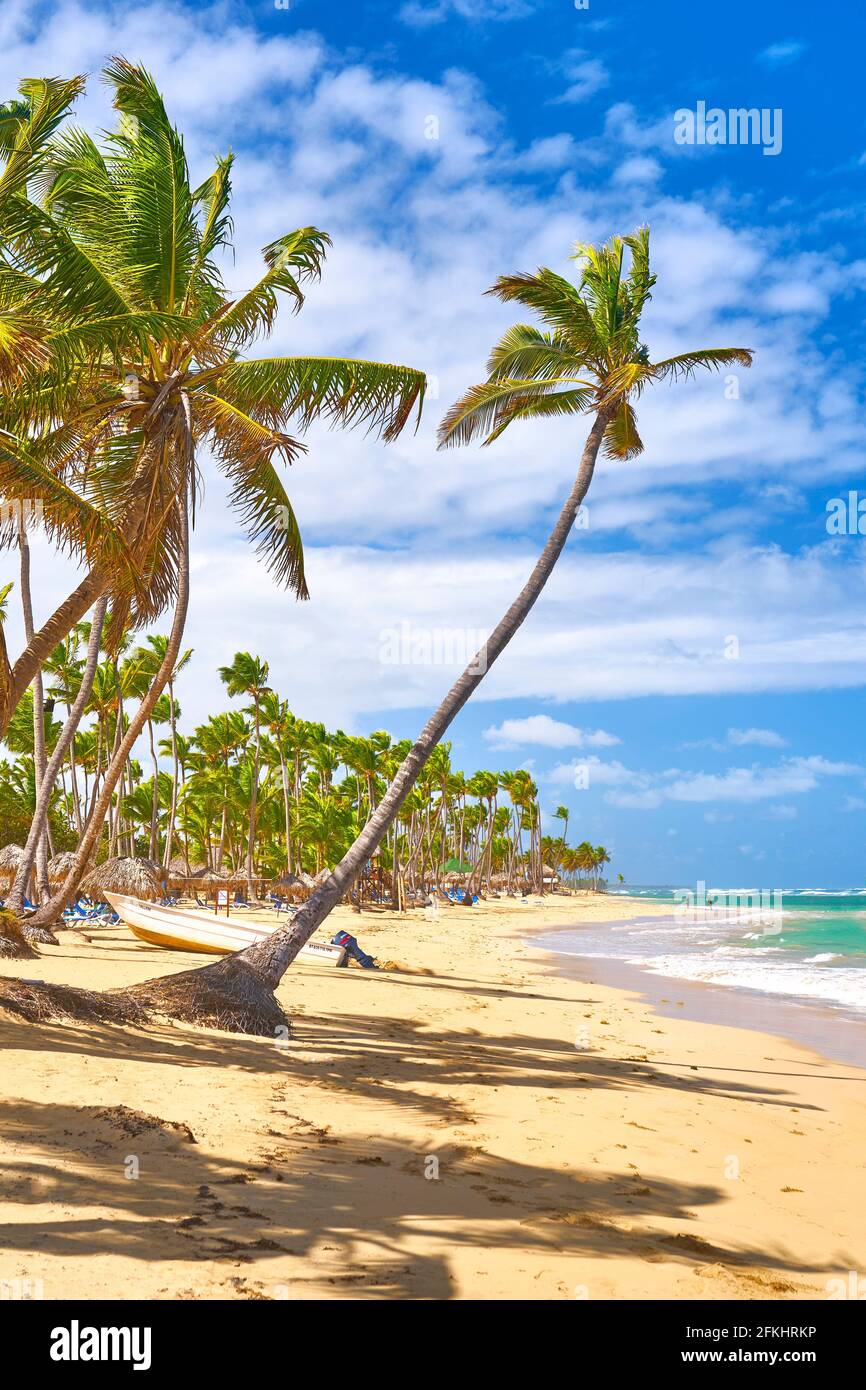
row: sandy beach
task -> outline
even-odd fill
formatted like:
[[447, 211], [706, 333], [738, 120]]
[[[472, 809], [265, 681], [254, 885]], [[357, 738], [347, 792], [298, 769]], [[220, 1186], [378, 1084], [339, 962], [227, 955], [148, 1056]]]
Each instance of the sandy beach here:
[[[180, 1027], [38, 1026], [0, 1014], [3, 1073], [1, 1278], [17, 1289], [26, 1281], [44, 1297], [187, 1299], [383, 1298], [826, 1298], [829, 1281], [863, 1268], [866, 1219], [859, 1193], [866, 1118], [866, 1074], [765, 1034], [657, 1015], [632, 994], [557, 974], [554, 957], [526, 943], [537, 927], [630, 914], [628, 899], [556, 898], [521, 909], [503, 900], [440, 915], [337, 914], [390, 969], [378, 973], [297, 965], [279, 993], [293, 1020], [293, 1037], [285, 1043]], [[189, 966], [194, 958], [143, 946], [121, 928], [88, 943], [69, 934], [37, 962], [3, 963], [4, 974], [106, 988]]]

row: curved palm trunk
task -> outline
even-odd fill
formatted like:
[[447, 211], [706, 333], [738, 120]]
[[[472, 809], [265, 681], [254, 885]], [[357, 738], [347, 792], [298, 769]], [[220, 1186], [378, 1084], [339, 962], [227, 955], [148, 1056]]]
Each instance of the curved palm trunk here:
[[27, 640], [27, 646], [12, 666], [3, 651], [4, 660], [0, 661], [0, 739], [4, 735], [15, 709], [43, 663], [50, 655], [57, 643], [63, 640], [77, 623], [82, 619], [106, 586], [106, 577], [99, 569], [89, 572], [77, 587], [55, 611], [45, 624]]
[[[41, 665], [37, 665], [31, 686], [33, 702], [34, 768], [36, 789], [40, 787], [45, 774], [46, 760], [44, 714], [44, 692]], [[30, 575], [31, 571], [30, 550], [25, 520], [22, 513], [19, 517], [18, 527], [20, 558], [20, 577], [22, 609], [26, 642], [32, 642], [34, 634], [34, 624]], [[48, 868], [47, 817], [41, 826], [35, 852], [36, 881], [39, 900], [45, 902], [50, 895], [48, 883]], [[25, 893], [29, 880], [29, 875], [24, 881]]]
[[289, 928], [275, 931], [267, 940], [213, 964], [135, 987], [131, 992], [177, 1017], [218, 1020], [221, 1026], [264, 1033], [285, 1025], [285, 1017], [270, 992], [275, 989], [298, 953], [340, 899], [383, 840], [435, 746], [533, 609], [564, 547], [591, 482], [609, 411], [598, 412], [586, 441], [574, 485], [530, 577], [483, 647], [452, 687], [405, 758], [371, 818], [331, 874], [300, 909]]
[[182, 554], [180, 562], [174, 618], [165, 656], [149, 690], [131, 719], [126, 733], [110, 760], [87, 826], [77, 849], [74, 862], [60, 891], [28, 921], [34, 927], [50, 925], [58, 920], [66, 903], [76, 895], [87, 864], [95, 848], [116, 787], [133, 747], [149, 718], [172, 673], [179, 654], [187, 614], [189, 595], [189, 537], [187, 499], [183, 497], [178, 500]]
[[260, 717], [259, 698], [256, 694], [255, 701], [255, 749], [248, 838], [246, 858], [246, 876], [249, 899], [253, 900], [254, 892], [253, 878], [254, 870], [254, 855], [257, 815], [258, 786], [260, 763]]
[[292, 874], [292, 862], [290, 812], [288, 777], [288, 771], [282, 747], [278, 748], [280, 762], [283, 798], [283, 804], [285, 824], [286, 874]]
[[175, 823], [177, 811], [179, 766], [176, 721], [176, 713], [174, 697], [174, 684], [171, 679], [168, 684], [170, 715], [170, 727], [172, 750], [172, 788], [165, 848], [163, 859], [163, 866], [167, 871], [171, 861], [175, 836]]
[[36, 809], [18, 872], [7, 903], [9, 910], [20, 913], [39, 841], [48, 817], [51, 796], [58, 772], [67, 750], [71, 745], [92, 688], [97, 668], [100, 644], [108, 598], [104, 594], [96, 603], [81, 684], [71, 707], [65, 724], [38, 787]]
[[150, 836], [149, 841], [149, 857], [152, 862], [156, 862], [158, 853], [158, 836], [159, 786], [158, 780], [159, 774], [159, 765], [155, 747], [154, 728], [152, 720], [148, 719], [147, 723], [153, 773], [153, 781], [151, 803]]

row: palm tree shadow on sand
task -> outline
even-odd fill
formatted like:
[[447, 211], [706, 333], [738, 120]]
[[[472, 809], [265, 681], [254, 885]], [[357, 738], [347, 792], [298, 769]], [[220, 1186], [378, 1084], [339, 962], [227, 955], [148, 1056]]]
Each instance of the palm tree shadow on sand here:
[[[15, 1215], [0, 1231], [0, 1245], [36, 1278], [42, 1257], [109, 1256], [167, 1264], [165, 1296], [262, 1298], [332, 1296], [449, 1298], [454, 1292], [453, 1256], [463, 1249], [669, 1263], [718, 1276], [741, 1296], [815, 1293], [814, 1287], [790, 1277], [816, 1275], [784, 1249], [709, 1242], [696, 1234], [695, 1216], [729, 1199], [724, 1188], [642, 1172], [629, 1177], [599, 1167], [566, 1171], [520, 1162], [488, 1151], [457, 1133], [472, 1117], [459, 1092], [465, 1086], [544, 1088], [551, 1093], [647, 1086], [784, 1106], [786, 1090], [766, 1083], [664, 1075], [651, 1066], [599, 1055], [579, 1056], [561, 1039], [483, 1038], [381, 1016], [332, 1019], [305, 1015], [286, 1051], [258, 1040], [180, 1029], [44, 1028], [43, 1050], [108, 1061], [122, 1055], [143, 1065], [240, 1069], [261, 1075], [271, 1091], [242, 1161], [210, 1152], [181, 1127], [125, 1107], [12, 1101], [0, 1108], [0, 1193]], [[312, 1082], [325, 1091], [369, 1103], [371, 1134], [385, 1129], [388, 1110], [417, 1124], [418, 1141], [342, 1136], [299, 1112]], [[33, 1048], [32, 1029], [15, 1021], [0, 1024], [3, 1048]], [[433, 1152], [439, 1164], [439, 1180], [425, 1180], [425, 1164]], [[130, 1181], [123, 1169], [130, 1154], [138, 1160], [140, 1176]], [[189, 1286], [178, 1291], [178, 1268], [189, 1264]], [[855, 1267], [842, 1251], [831, 1269]], [[292, 1270], [292, 1262], [312, 1256], [316, 1265]], [[51, 1261], [45, 1267], [46, 1297], [51, 1295]], [[536, 1114], [534, 1097], [527, 1096], [527, 1117]]]

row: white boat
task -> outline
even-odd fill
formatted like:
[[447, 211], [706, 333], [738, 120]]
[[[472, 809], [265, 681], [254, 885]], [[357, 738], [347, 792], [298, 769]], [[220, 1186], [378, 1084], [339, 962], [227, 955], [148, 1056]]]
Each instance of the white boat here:
[[[105, 897], [134, 935], [144, 941], [164, 948], [211, 954], [231, 954], [265, 939], [282, 924], [271, 926], [224, 917], [202, 910], [172, 908], [124, 895], [106, 893]], [[341, 966], [346, 955], [344, 947], [309, 940], [299, 951], [297, 960], [308, 962]]]

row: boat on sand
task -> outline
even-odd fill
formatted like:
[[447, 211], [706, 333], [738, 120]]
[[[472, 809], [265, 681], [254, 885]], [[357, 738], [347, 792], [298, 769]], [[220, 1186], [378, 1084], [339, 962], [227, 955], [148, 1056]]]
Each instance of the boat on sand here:
[[[172, 908], [125, 895], [106, 892], [105, 896], [126, 926], [141, 940], [163, 948], [210, 954], [229, 954], [243, 949], [267, 938], [280, 924], [272, 926], [224, 917], [202, 910]], [[342, 965], [346, 954], [343, 947], [310, 940], [301, 949], [296, 959], [309, 963]]]

